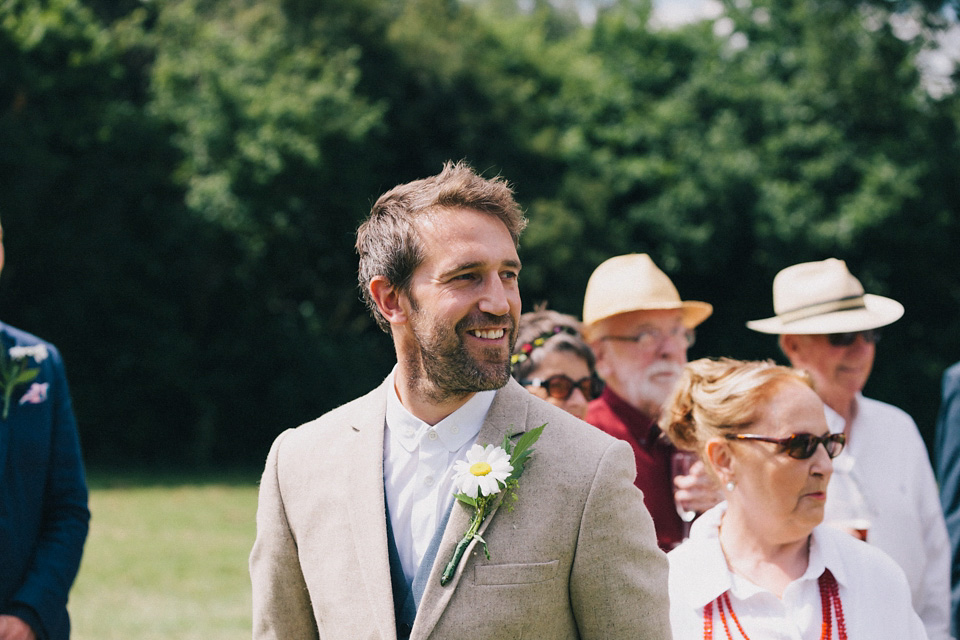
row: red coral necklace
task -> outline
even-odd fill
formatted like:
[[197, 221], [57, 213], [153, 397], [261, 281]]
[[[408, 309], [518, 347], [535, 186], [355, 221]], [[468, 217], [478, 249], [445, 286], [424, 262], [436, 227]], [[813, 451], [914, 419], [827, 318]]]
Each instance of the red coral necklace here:
[[[830, 640], [832, 636], [832, 622], [834, 613], [837, 621], [838, 635], [839, 640], [847, 640], [847, 636], [842, 606], [837, 581], [827, 568], [818, 580], [822, 609], [821, 640]], [[715, 602], [726, 636], [727, 640], [734, 640], [727, 618], [727, 612], [744, 640], [750, 640], [744, 631], [734, 611], [733, 611], [728, 590], [704, 607], [704, 640], [713, 640], [713, 611]]]

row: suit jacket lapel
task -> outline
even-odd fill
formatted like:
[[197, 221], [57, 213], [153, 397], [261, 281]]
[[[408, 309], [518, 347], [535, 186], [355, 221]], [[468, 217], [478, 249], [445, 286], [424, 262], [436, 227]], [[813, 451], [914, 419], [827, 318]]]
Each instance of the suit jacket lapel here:
[[[463, 575], [466, 566], [478, 542], [475, 537], [470, 543], [451, 582], [444, 587], [440, 585], [440, 579], [446, 565], [452, 557], [457, 544], [469, 527], [474, 512], [457, 501], [453, 507], [424, 590], [410, 640], [422, 640], [428, 638], [449, 602]], [[529, 427], [526, 423], [527, 403], [532, 395], [511, 378], [507, 385], [497, 393], [476, 440], [477, 444], [488, 444], [501, 445], [505, 435], [513, 435], [527, 431]], [[499, 509], [500, 503], [499, 499], [477, 532], [482, 536]]]
[[[10, 413], [7, 420], [0, 420], [0, 478], [3, 478], [5, 473], [9, 455], [11, 432], [10, 422], [16, 414], [11, 407]], [[0, 322], [0, 349], [2, 349], [7, 357], [8, 349], [15, 344], [15, 340], [9, 335], [6, 329], [6, 325]], [[0, 509], [0, 514], [6, 514], [8, 506], [6, 499]], [[0, 413], [3, 406], [2, 394], [0, 394]], [[11, 399], [11, 405], [15, 402]]]
[[383, 447], [385, 422], [386, 390], [385, 384], [372, 393], [374, 402], [365, 405], [370, 410], [358, 415], [350, 426], [359, 435], [354, 457], [344, 461], [344, 477], [349, 478], [347, 498], [350, 524], [361, 572], [367, 589], [366, 594], [357, 594], [361, 601], [367, 599], [383, 639], [396, 640], [396, 631], [385, 516], [386, 512], [383, 479]]

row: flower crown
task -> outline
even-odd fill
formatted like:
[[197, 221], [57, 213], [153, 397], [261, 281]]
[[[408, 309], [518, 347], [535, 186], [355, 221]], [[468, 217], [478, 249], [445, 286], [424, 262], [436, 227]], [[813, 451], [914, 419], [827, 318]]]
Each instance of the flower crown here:
[[518, 352], [511, 355], [511, 365], [516, 365], [527, 360], [530, 355], [535, 349], [544, 345], [547, 340], [556, 335], [563, 333], [576, 337], [579, 337], [577, 330], [570, 326], [556, 325], [549, 331], [541, 334], [532, 340], [519, 346]]

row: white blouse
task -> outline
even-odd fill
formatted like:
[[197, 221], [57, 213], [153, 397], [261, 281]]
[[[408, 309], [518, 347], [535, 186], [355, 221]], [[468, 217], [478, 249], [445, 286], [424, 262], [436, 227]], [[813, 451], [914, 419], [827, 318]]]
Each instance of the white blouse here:
[[[903, 572], [886, 554], [846, 533], [822, 525], [814, 529], [811, 540], [809, 563], [805, 573], [786, 587], [782, 598], [729, 571], [717, 535], [727, 503], [722, 503], [703, 515], [695, 522], [689, 539], [668, 554], [670, 565], [669, 583], [670, 617], [675, 640], [691, 640], [704, 638], [704, 607], [728, 590], [733, 609], [745, 632], [752, 640], [820, 640], [822, 611], [818, 579], [828, 567], [838, 583], [848, 638], [852, 640], [867, 638], [906, 640], [925, 640], [927, 636], [922, 623], [911, 605], [910, 591]], [[713, 639], [724, 640], [726, 636], [715, 604], [713, 608]], [[734, 637], [740, 638], [728, 613], [727, 618]], [[838, 626], [834, 616], [832, 638], [838, 638]]]

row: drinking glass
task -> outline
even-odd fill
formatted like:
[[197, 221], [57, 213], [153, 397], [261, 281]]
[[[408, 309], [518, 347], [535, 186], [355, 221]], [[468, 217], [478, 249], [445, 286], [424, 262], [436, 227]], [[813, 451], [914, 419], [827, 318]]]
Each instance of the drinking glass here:
[[[699, 460], [699, 456], [695, 453], [691, 451], [675, 451], [671, 460], [671, 477], [684, 476], [689, 474], [694, 463]], [[684, 509], [678, 504], [676, 504], [676, 509], [683, 523], [683, 537], [688, 538], [691, 524], [697, 515], [697, 511], [689, 511]]]
[[833, 471], [827, 490], [827, 499], [824, 515], [824, 523], [847, 532], [866, 542], [869, 528], [874, 515], [858, 483], [854, 469], [854, 459], [849, 455], [842, 454], [834, 460]]

